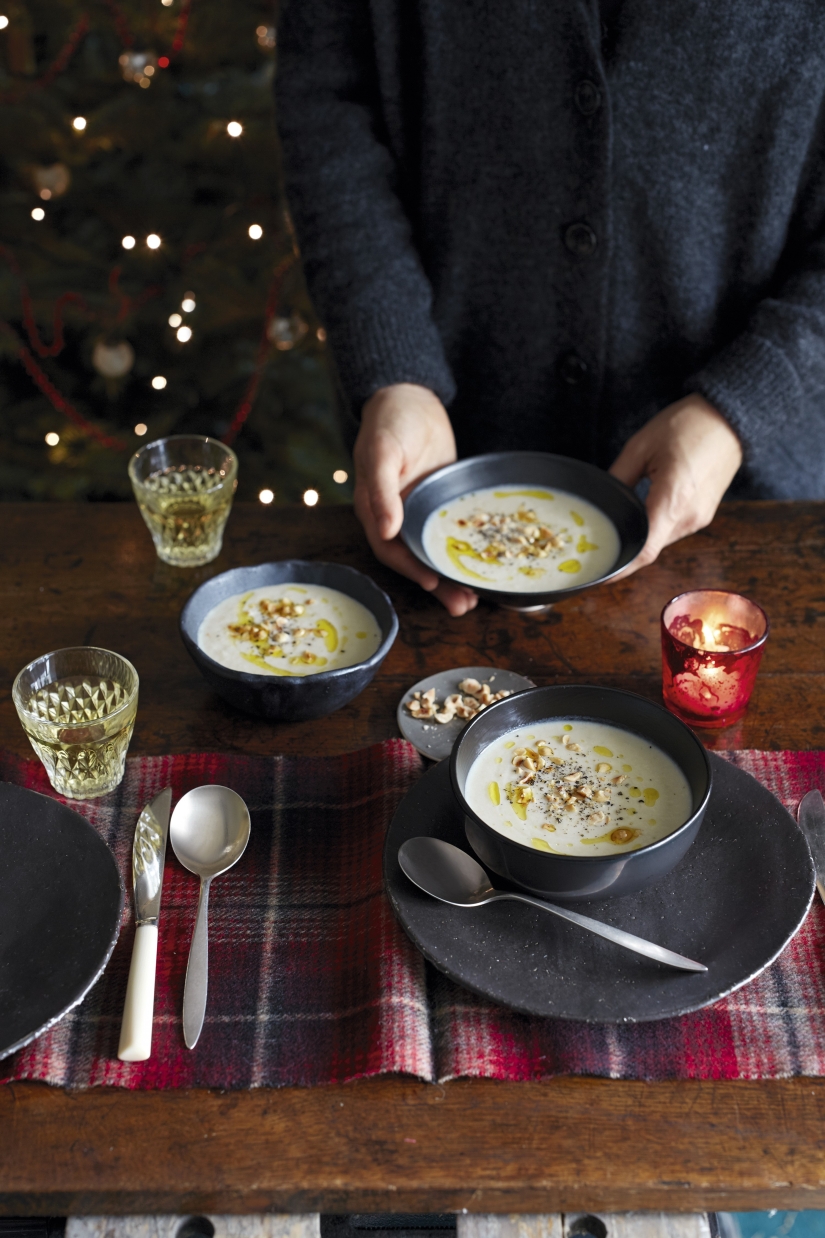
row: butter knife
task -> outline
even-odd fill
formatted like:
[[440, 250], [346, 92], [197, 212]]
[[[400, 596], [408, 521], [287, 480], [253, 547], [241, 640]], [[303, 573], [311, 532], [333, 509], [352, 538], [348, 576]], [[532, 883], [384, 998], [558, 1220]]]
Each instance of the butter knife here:
[[136, 927], [120, 1035], [118, 1058], [124, 1061], [146, 1061], [151, 1055], [155, 981], [159, 917], [166, 847], [169, 829], [172, 790], [166, 787], [143, 809], [138, 820], [133, 843], [132, 866]]
[[816, 873], [816, 882], [820, 897], [825, 903], [825, 804], [820, 790], [811, 790], [803, 797], [799, 805], [798, 814], [798, 822], [807, 840], [814, 862]]

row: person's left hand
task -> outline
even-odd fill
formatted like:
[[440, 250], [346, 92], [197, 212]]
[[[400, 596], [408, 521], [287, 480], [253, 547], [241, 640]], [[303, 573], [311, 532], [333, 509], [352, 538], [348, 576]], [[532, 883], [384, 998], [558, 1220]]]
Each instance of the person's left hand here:
[[742, 462], [742, 450], [738, 437], [725, 419], [701, 396], [693, 394], [662, 410], [630, 438], [609, 471], [631, 488], [644, 476], [651, 480], [646, 503], [649, 525], [648, 539], [641, 552], [621, 575], [626, 575], [653, 562], [664, 547], [708, 525], [713, 518], [721, 500]]

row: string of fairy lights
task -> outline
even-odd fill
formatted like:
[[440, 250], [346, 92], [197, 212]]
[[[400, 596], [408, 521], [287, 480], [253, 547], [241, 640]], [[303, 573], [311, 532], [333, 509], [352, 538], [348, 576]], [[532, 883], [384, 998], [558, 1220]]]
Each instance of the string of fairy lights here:
[[[283, 351], [293, 348], [310, 328], [298, 313], [287, 317], [276, 313], [277, 298], [285, 267], [294, 260], [294, 254], [276, 269], [267, 302], [263, 334], [256, 368], [223, 441], [232, 442], [249, 416], [270, 347]], [[158, 72], [171, 66], [170, 56], [132, 50], [134, 40], [116, 0], [104, 0], [112, 12], [125, 49], [118, 59], [123, 78], [147, 90]], [[107, 436], [81, 416], [49, 380], [20, 340], [18, 355], [30, 375], [55, 408], [84, 429], [105, 446], [121, 449], [129, 445]], [[35, 190], [40, 201], [29, 212], [35, 224], [48, 220], [45, 204], [69, 190], [70, 172], [60, 163], [34, 171]], [[134, 348], [125, 340], [113, 343], [99, 340], [92, 353], [93, 366], [106, 378], [123, 378], [135, 364]], [[197, 308], [196, 294], [189, 290], [166, 320], [178, 344], [186, 346], [194, 339], [194, 328], [188, 318]], [[75, 27], [52, 65], [33, 86], [44, 86], [65, 69], [91, 25], [85, 14]], [[165, 242], [157, 232], [150, 232], [141, 240], [129, 233], [120, 238], [123, 251], [133, 251], [142, 243], [150, 251], [159, 251]], [[172, 56], [181, 53], [192, 0], [180, 0], [180, 15], [172, 47]], [[56, 355], [63, 346], [59, 302], [55, 312], [55, 340], [60, 336], [59, 347], [43, 348], [37, 339], [31, 340], [39, 356]], [[260, 48], [270, 50], [276, 46], [276, 31], [273, 26], [259, 25], [254, 32]], [[225, 122], [225, 133], [233, 143], [244, 136], [244, 124], [234, 117]], [[248, 239], [254, 243], [264, 238], [264, 226], [258, 222], [250, 222], [246, 228]], [[52, 455], [62, 442], [59, 430], [51, 429], [43, 437]], [[303, 503], [310, 508], [319, 503], [320, 491], [310, 487], [302, 493]], [[70, 123], [78, 138], [88, 129], [88, 118], [79, 114]], [[158, 373], [149, 380], [151, 389], [157, 393], [168, 388], [168, 378]], [[277, 493], [267, 486], [259, 491], [258, 499], [263, 506], [273, 503]], [[350, 479], [346, 469], [335, 469], [331, 480], [342, 486]], [[145, 437], [150, 427], [140, 421], [132, 427], [136, 439]], [[8, 29], [15, 19], [0, 13], [0, 33]], [[323, 327], [316, 328], [316, 337], [322, 344], [327, 337]], [[74, 293], [66, 293], [58, 301], [83, 300]], [[30, 297], [21, 277], [21, 290], [24, 300]], [[171, 7], [175, 0], [160, 0], [163, 7]], [[17, 338], [9, 323], [0, 325]], [[24, 323], [31, 339], [33, 323]], [[154, 289], [143, 295], [154, 296]]]

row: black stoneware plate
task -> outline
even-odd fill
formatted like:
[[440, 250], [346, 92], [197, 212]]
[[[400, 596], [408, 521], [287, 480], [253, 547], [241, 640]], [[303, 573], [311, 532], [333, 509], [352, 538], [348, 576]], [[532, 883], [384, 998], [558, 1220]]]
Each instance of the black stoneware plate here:
[[118, 869], [109, 849], [86, 819], [54, 799], [10, 784], [0, 783], [0, 1058], [7, 1055], [44, 1032], [81, 1001], [101, 975], [118, 937], [124, 893]]
[[707, 973], [683, 973], [632, 953], [542, 911], [510, 901], [465, 910], [440, 903], [414, 887], [398, 867], [398, 848], [413, 835], [432, 835], [469, 851], [461, 813], [452, 794], [447, 761], [435, 766], [416, 783], [400, 805], [388, 831], [384, 855], [385, 884], [393, 909], [413, 942], [438, 969], [469, 990], [525, 1013], [592, 1022], [648, 1021], [688, 1013], [710, 1004], [751, 980], [779, 955], [806, 916], [814, 891], [814, 867], [802, 832], [780, 803], [750, 775], [711, 753], [713, 793], [697, 840], [677, 867], [654, 885], [632, 896], [577, 903], [576, 910], [627, 930], [706, 964]]

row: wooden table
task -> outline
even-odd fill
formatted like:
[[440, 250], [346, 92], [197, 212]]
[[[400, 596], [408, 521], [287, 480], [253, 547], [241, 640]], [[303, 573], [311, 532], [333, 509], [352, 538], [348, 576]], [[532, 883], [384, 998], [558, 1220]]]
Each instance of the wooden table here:
[[[825, 504], [739, 503], [726, 506], [711, 528], [666, 551], [659, 563], [628, 580], [564, 601], [543, 620], [482, 606], [464, 619], [451, 619], [432, 599], [374, 563], [350, 511], [235, 507], [223, 556], [207, 569], [184, 572], [158, 563], [137, 511], [129, 505], [3, 505], [0, 641], [0, 744], [27, 754], [9, 694], [15, 672], [33, 657], [59, 646], [88, 643], [117, 649], [135, 662], [141, 677], [140, 711], [131, 751], [145, 754], [216, 749], [258, 753], [348, 750], [395, 734], [394, 710], [402, 690], [429, 671], [470, 664], [493, 664], [522, 671], [539, 683], [590, 681], [630, 688], [656, 699], [660, 688], [659, 613], [665, 600], [688, 587], [713, 586], [743, 591], [763, 604], [773, 624], [752, 708], [741, 726], [714, 739], [715, 747], [825, 748]], [[11, 1214], [310, 1211], [439, 1211], [515, 1212], [825, 1208], [825, 1080], [642, 1083], [596, 1079], [561, 1079], [538, 1083], [459, 1081], [442, 1086], [385, 1078], [339, 1086], [271, 1091], [131, 1093], [110, 1088], [71, 1092], [34, 1084], [0, 1087], [0, 1212]], [[235, 714], [208, 690], [180, 643], [176, 616], [195, 584], [226, 567], [291, 556], [335, 559], [367, 571], [391, 594], [401, 621], [401, 633], [374, 684], [349, 706], [322, 722], [277, 726]]]

